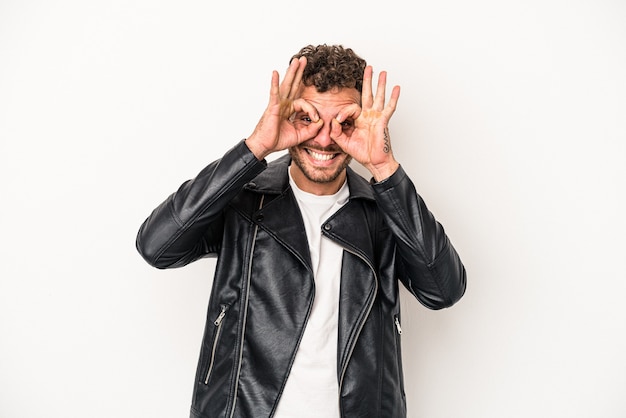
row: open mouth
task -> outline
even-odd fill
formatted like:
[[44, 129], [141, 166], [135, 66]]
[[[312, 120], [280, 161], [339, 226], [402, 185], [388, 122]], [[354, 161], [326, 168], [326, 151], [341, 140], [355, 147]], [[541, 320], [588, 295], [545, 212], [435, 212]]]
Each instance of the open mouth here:
[[308, 149], [307, 147], [306, 151], [312, 158], [318, 161], [329, 161], [336, 157], [340, 153], [321, 153], [311, 149]]

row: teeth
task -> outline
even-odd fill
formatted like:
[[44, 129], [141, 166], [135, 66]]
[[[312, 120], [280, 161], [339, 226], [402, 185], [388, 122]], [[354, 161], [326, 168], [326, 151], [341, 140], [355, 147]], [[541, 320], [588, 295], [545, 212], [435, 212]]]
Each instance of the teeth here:
[[335, 154], [324, 154], [318, 153], [312, 150], [307, 150], [310, 155], [315, 159], [321, 161], [327, 161], [333, 158], [334, 158]]

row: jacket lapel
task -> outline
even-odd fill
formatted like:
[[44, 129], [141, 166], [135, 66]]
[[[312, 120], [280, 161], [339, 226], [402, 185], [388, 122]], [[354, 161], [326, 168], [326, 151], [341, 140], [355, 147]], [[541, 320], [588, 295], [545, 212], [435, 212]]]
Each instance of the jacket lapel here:
[[287, 171], [290, 163], [290, 155], [285, 155], [268, 165], [267, 169], [246, 186], [246, 189], [266, 195], [265, 205], [253, 214], [253, 221], [266, 231], [298, 258], [312, 273], [311, 259], [306, 232], [301, 214], [297, 203], [289, 185], [288, 175]]
[[375, 231], [371, 230], [364, 212], [364, 207], [358, 202], [351, 201], [328, 221], [323, 233], [344, 247], [340, 289], [338, 339], [338, 375], [340, 380], [362, 328], [362, 324], [366, 321], [377, 293], [378, 285], [373, 253], [373, 239]]
[[350, 190], [350, 201], [327, 221], [323, 229], [325, 235], [339, 243], [345, 249], [343, 258], [339, 307], [338, 342], [338, 378], [341, 380], [364, 324], [369, 316], [378, 292], [377, 269], [375, 261], [374, 242], [376, 234], [376, 228], [375, 211], [371, 210], [371, 205], [376, 204], [372, 188], [368, 182], [348, 168], [348, 183]]
[[260, 220], [259, 225], [290, 251], [312, 272], [310, 251], [303, 221], [298, 205], [292, 192], [289, 190], [269, 202], [257, 212], [254, 219]]

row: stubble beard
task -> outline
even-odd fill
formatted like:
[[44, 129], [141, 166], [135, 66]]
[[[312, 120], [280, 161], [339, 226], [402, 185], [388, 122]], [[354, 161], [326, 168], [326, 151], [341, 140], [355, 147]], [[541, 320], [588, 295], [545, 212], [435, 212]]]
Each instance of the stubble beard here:
[[312, 167], [309, 165], [302, 159], [297, 147], [293, 147], [288, 150], [293, 162], [302, 172], [306, 178], [310, 181], [321, 184], [326, 183], [330, 183], [336, 180], [344, 171], [348, 166], [353, 157], [347, 156], [346, 157], [340, 166], [323, 168], [324, 167]]

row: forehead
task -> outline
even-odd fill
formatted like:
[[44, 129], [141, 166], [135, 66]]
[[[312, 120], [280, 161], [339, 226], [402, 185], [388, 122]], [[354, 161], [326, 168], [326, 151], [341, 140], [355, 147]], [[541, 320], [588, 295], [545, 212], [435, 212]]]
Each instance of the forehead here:
[[347, 88], [335, 89], [321, 93], [317, 91], [314, 86], [307, 86], [302, 89], [300, 96], [300, 98], [304, 99], [313, 104], [320, 113], [324, 113], [324, 111], [334, 111], [351, 104], [360, 104], [361, 95], [357, 89], [353, 88]]

